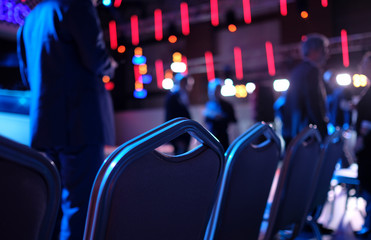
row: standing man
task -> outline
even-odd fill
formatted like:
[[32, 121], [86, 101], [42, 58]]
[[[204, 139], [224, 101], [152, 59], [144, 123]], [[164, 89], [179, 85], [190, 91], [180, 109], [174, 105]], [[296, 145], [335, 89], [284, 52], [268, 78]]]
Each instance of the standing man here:
[[321, 77], [321, 67], [323, 67], [326, 62], [328, 55], [328, 40], [325, 36], [318, 34], [309, 34], [302, 43], [302, 52], [303, 60], [293, 71], [290, 78], [290, 87], [286, 94], [286, 99], [283, 111], [283, 127], [282, 134], [287, 146], [291, 140], [293, 138], [303, 129], [310, 124], [316, 125], [323, 139], [327, 134], [327, 122], [328, 122], [326, 106], [326, 92], [324, 83]]
[[228, 148], [230, 143], [229, 141], [228, 128], [231, 124], [233, 124], [237, 122], [233, 105], [225, 100], [224, 100], [222, 95], [221, 90], [223, 83], [221, 79], [217, 78], [208, 83], [208, 95], [209, 99], [207, 103], [206, 103], [204, 115], [206, 125], [209, 131], [219, 140], [223, 147], [225, 152]]
[[[165, 104], [165, 120], [168, 121], [174, 118], [183, 117], [191, 119], [191, 116], [189, 110], [189, 98], [188, 94], [192, 89], [194, 81], [192, 77], [182, 75], [178, 73], [175, 77], [174, 82], [175, 84], [171, 92], [170, 91], [166, 97]], [[171, 141], [174, 148], [174, 154], [177, 155], [181, 154], [189, 150], [191, 136], [187, 133], [178, 137]]]
[[62, 194], [61, 199], [62, 219], [58, 219], [55, 231], [55, 239], [82, 239], [90, 194], [93, 182], [104, 157], [104, 144], [114, 144], [113, 117], [113, 111], [111, 99], [101, 79], [103, 75], [113, 75], [117, 63], [110, 58], [107, 53], [100, 24], [96, 10], [91, 0], [44, 0], [36, 6], [26, 18], [24, 25], [18, 30], [18, 52], [20, 63], [20, 69], [23, 80], [31, 89], [31, 106], [30, 110], [31, 128], [31, 147], [47, 154], [55, 163], [59, 170], [62, 182]]
[[360, 69], [361, 73], [367, 76], [368, 80], [368, 85], [366, 89], [362, 92], [360, 100], [356, 106], [358, 116], [357, 117], [356, 127], [357, 135], [356, 153], [358, 166], [358, 178], [360, 181], [360, 196], [363, 197], [366, 202], [365, 214], [364, 222], [361, 230], [354, 233], [358, 237], [370, 239], [369, 238], [371, 230], [371, 174], [370, 176], [371, 168], [371, 96], [370, 80], [371, 78], [371, 52], [366, 52], [364, 55], [360, 64]]

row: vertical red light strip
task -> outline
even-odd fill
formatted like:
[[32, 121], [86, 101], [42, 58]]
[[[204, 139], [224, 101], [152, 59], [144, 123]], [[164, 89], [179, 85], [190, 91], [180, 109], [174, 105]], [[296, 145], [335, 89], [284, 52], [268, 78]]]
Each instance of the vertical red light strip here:
[[117, 48], [117, 35], [116, 22], [113, 20], [109, 22], [109, 30], [110, 42], [110, 46], [112, 50], [113, 48], [113, 50]]
[[269, 41], [268, 41], [265, 43], [266, 47], [266, 53], [267, 57], [268, 71], [270, 76], [274, 76], [276, 72], [275, 67], [273, 51], [273, 47], [271, 42]]
[[134, 65], [134, 75], [135, 81], [138, 81], [140, 76], [139, 69], [139, 65]]
[[219, 21], [218, 4], [218, 0], [210, 0], [211, 22], [213, 26], [215, 26], [219, 25]]
[[189, 15], [188, 4], [186, 2], [182, 2], [180, 5], [181, 15], [181, 19], [182, 31], [183, 35], [189, 35], [190, 31], [189, 19]]
[[244, 20], [246, 24], [250, 24], [251, 22], [251, 9], [250, 0], [243, 0], [243, 6]]
[[242, 80], [243, 78], [243, 72], [242, 57], [241, 48], [237, 47], [234, 47], [234, 51], [235, 69], [236, 77], [238, 80]]
[[157, 87], [161, 89], [162, 89], [162, 82], [164, 78], [163, 61], [159, 59], [155, 61], [156, 76], [157, 80]]
[[321, 0], [321, 3], [323, 7], [327, 7], [328, 5], [328, 0]]
[[286, 16], [287, 14], [287, 0], [280, 0], [280, 12], [282, 16]]
[[349, 67], [349, 57], [348, 44], [347, 31], [343, 29], [341, 31], [341, 38], [342, 48], [343, 60], [343, 64], [345, 67]]
[[210, 51], [206, 51], [208, 52], [205, 52], [205, 57], [206, 67], [207, 77], [208, 81], [215, 79], [214, 65], [213, 60], [213, 56], [211, 52]]
[[114, 3], [114, 7], [115, 7], [117, 8], [121, 6], [122, 0], [115, 0]]
[[136, 15], [132, 15], [131, 18], [131, 27], [132, 43], [134, 45], [138, 45], [139, 43], [139, 33], [138, 20], [138, 16]]
[[162, 16], [162, 11], [160, 9], [156, 9], [154, 12], [154, 16], [155, 30], [155, 38], [157, 41], [161, 41], [163, 38], [163, 33]]
[[183, 73], [187, 75], [188, 73], [188, 62], [186, 57], [184, 56], [182, 56], [182, 58], [181, 62], [185, 63], [186, 67], [186, 71]]

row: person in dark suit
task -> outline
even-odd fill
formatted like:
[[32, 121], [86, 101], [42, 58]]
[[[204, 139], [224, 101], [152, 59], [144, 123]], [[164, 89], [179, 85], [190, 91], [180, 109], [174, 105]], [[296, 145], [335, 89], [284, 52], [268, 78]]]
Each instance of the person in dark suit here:
[[208, 83], [208, 92], [209, 100], [206, 104], [205, 111], [205, 120], [208, 130], [220, 141], [225, 151], [229, 146], [229, 141], [228, 128], [231, 123], [235, 123], [237, 122], [233, 105], [223, 99], [223, 97], [221, 94], [222, 80], [217, 78], [213, 80]]
[[111, 99], [102, 82], [102, 75], [113, 76], [117, 63], [108, 55], [96, 10], [91, 0], [44, 0], [35, 7], [26, 18], [24, 24], [18, 31], [18, 50], [20, 69], [23, 81], [31, 90], [30, 118], [31, 126], [31, 147], [47, 154], [55, 163], [59, 170], [62, 182], [61, 208], [63, 213], [57, 222], [55, 232], [55, 239], [82, 239], [89, 200], [91, 188], [96, 175], [104, 159], [104, 144], [114, 145], [114, 137], [113, 111]]
[[[191, 119], [191, 115], [189, 111], [189, 93], [192, 89], [193, 85], [193, 79], [189, 76], [180, 74], [176, 74], [174, 78], [174, 86], [171, 90], [166, 97], [165, 102], [165, 120], [168, 121], [174, 118], [180, 117], [184, 117], [190, 119]], [[173, 145], [175, 155], [181, 154], [189, 150], [191, 136], [188, 134], [184, 134], [171, 141], [172, 147]]]
[[[371, 90], [369, 83], [365, 92], [363, 92], [360, 100], [356, 106], [357, 112], [358, 114], [356, 124], [357, 139], [356, 150], [356, 154], [358, 166], [358, 178], [360, 181], [360, 194], [366, 201], [366, 214], [364, 223], [361, 230], [356, 232], [356, 236], [365, 237], [370, 236], [371, 228], [371, 174], [370, 176], [371, 168], [371, 110], [370, 112], [371, 104]], [[369, 79], [371, 78], [371, 51], [364, 54], [360, 67], [361, 72]]]
[[285, 140], [287, 146], [291, 140], [293, 138], [303, 129], [310, 124], [316, 125], [323, 139], [327, 134], [327, 125], [328, 121], [326, 105], [326, 90], [321, 76], [320, 69], [326, 62], [328, 53], [328, 39], [322, 35], [318, 34], [308, 34], [302, 44], [302, 49], [303, 61], [293, 69], [290, 79], [290, 86], [285, 97], [285, 103], [283, 107], [283, 120], [282, 135]]

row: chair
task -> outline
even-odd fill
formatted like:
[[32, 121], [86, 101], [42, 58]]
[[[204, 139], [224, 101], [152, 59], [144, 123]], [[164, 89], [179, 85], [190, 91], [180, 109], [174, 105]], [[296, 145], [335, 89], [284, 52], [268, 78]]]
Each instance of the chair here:
[[320, 216], [323, 206], [327, 199], [328, 191], [330, 190], [330, 186], [331, 180], [334, 174], [336, 163], [342, 158], [344, 139], [342, 133], [344, 132], [338, 128], [334, 133], [326, 138], [322, 147], [321, 156], [319, 176], [315, 189], [315, 193], [312, 200], [311, 206], [309, 210], [309, 215], [307, 219], [307, 223], [311, 226], [315, 235], [318, 240], [322, 239], [318, 226], [316, 222]]
[[221, 187], [213, 211], [206, 234], [204, 239], [258, 239], [259, 231], [270, 190], [280, 157], [281, 146], [280, 141], [274, 131], [266, 123], [257, 123], [233, 142], [227, 150], [225, 154], [226, 160], [226, 166], [224, 170]]
[[[209, 132], [196, 122], [188, 119], [181, 118], [173, 120], [145, 133], [126, 143], [109, 156], [99, 171], [92, 190], [87, 219], [84, 239], [197, 239], [202, 238], [212, 209], [212, 205], [216, 195], [224, 165], [223, 149], [219, 142]], [[185, 133], [188, 133], [198, 140], [201, 144], [193, 150], [177, 156], [171, 156], [157, 152], [156, 148]]]
[[317, 129], [309, 125], [297, 135], [290, 143], [285, 154], [278, 182], [277, 187], [269, 214], [268, 227], [264, 235], [264, 240], [272, 240], [279, 230], [288, 229], [293, 230], [290, 239], [294, 239], [299, 233], [306, 219], [310, 206], [315, 187], [317, 182], [320, 164], [320, 146], [321, 138]]
[[0, 189], [1, 193], [0, 202], [0, 214], [1, 218], [0, 225], [0, 239], [15, 239], [19, 240], [23, 239], [28, 240], [51, 239], [59, 208], [59, 204], [61, 191], [61, 185], [59, 175], [54, 163], [39, 153], [24, 145], [13, 141], [0, 135]]

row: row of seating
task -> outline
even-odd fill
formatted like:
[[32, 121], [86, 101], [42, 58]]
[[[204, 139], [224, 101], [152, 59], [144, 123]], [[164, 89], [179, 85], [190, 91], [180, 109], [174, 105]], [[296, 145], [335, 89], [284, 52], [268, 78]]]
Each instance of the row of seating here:
[[[335, 165], [341, 154], [343, 141], [341, 131], [337, 131], [322, 143], [318, 131], [312, 126], [307, 127], [292, 141], [283, 156], [280, 140], [270, 126], [264, 123], [257, 123], [235, 140], [225, 152], [217, 139], [197, 122], [183, 118], [177, 118], [163, 124], [125, 143], [116, 149], [105, 161], [97, 175], [91, 194], [84, 239], [205, 239], [259, 239], [272, 240], [280, 230], [292, 225], [291, 240], [296, 237], [305, 223], [311, 224], [318, 240], [322, 238], [316, 226], [317, 210], [325, 202]], [[39, 220], [32, 225], [32, 231], [20, 233], [25, 237], [16, 239], [50, 239], [51, 232], [59, 202], [60, 184], [55, 166], [43, 156], [24, 146], [0, 137], [0, 165], [13, 163], [15, 158], [24, 159], [27, 164], [14, 163], [29, 171], [36, 162], [44, 163], [49, 173], [45, 170], [35, 172], [43, 183], [45, 195], [42, 199], [35, 196], [35, 201], [42, 201], [44, 211], [35, 216], [19, 212], [17, 217], [30, 220], [34, 217]], [[200, 142], [197, 147], [183, 154], [174, 156], [156, 151], [160, 146], [183, 134], [189, 134]], [[1, 220], [0, 225], [0, 236], [13, 236], [11, 232], [12, 222]], [[18, 169], [16, 175], [1, 174], [1, 185], [7, 185], [17, 177], [22, 178], [22, 171]], [[20, 203], [18, 190], [9, 189], [8, 202], [15, 201]], [[272, 186], [277, 172], [279, 172], [277, 186]], [[1, 204], [1, 212], [13, 211]], [[9, 154], [10, 151], [16, 152], [27, 157]], [[272, 202], [268, 201], [270, 194], [274, 196]], [[17, 228], [24, 228], [17, 223]], [[6, 167], [0, 170], [6, 172]]]

